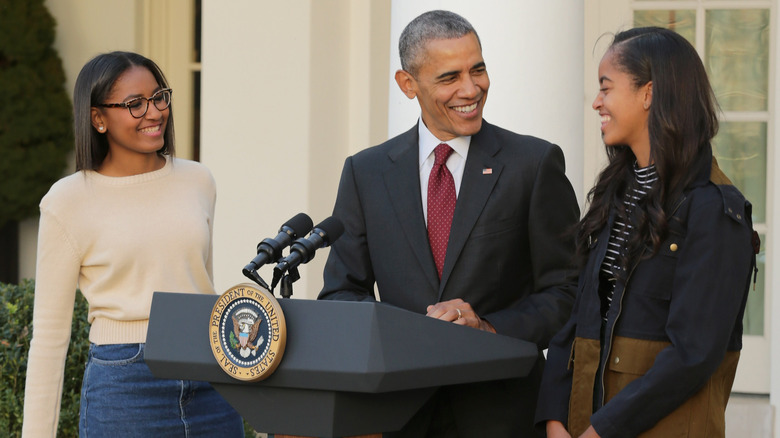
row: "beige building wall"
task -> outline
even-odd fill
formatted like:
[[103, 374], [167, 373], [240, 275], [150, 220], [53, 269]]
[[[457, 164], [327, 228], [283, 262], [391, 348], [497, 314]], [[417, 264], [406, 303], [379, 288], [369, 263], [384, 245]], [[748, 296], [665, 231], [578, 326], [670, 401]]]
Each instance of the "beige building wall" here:
[[62, 59], [67, 81], [66, 87], [71, 94], [77, 76], [82, 66], [90, 59], [99, 53], [116, 50], [125, 50], [136, 51], [139, 43], [136, 30], [140, 25], [136, 16], [138, 0], [47, 0], [46, 5], [57, 22], [55, 47]]
[[[264, 238], [275, 236], [281, 224], [299, 212], [308, 213], [316, 224], [331, 214], [342, 165], [347, 155], [382, 140], [386, 132], [386, 83], [379, 72], [385, 72], [388, 56], [389, 2], [329, 0], [276, 3], [245, 0], [229, 2], [203, 2], [202, 136], [201, 159], [213, 172], [218, 184], [217, 216], [215, 220], [215, 282], [217, 290], [225, 290], [237, 283], [247, 281], [240, 271], [256, 254], [256, 245]], [[294, 284], [294, 298], [315, 298], [320, 287], [327, 250], [320, 250], [312, 262], [300, 267], [301, 280]], [[270, 284], [272, 277], [272, 264], [259, 269], [259, 274]]]

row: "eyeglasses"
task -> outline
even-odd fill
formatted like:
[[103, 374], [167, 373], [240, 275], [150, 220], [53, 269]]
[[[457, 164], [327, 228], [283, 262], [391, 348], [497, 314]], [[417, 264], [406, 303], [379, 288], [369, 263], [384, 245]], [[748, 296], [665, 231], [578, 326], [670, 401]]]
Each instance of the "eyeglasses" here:
[[158, 91], [148, 98], [144, 97], [139, 97], [120, 103], [107, 103], [96, 105], [100, 107], [120, 107], [128, 109], [132, 117], [137, 118], [141, 118], [147, 113], [149, 105], [149, 101], [153, 102], [155, 107], [160, 111], [167, 109], [170, 105], [172, 100], [172, 89], [166, 88]]

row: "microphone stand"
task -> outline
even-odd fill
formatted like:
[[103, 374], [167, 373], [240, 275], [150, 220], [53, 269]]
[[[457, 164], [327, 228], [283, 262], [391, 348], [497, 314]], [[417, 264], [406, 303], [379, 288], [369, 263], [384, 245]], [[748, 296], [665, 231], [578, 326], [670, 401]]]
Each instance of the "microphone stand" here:
[[300, 275], [298, 271], [297, 266], [288, 270], [286, 274], [281, 278], [280, 294], [283, 299], [288, 299], [292, 296], [293, 292], [292, 284], [296, 281], [300, 279]]
[[243, 269], [242, 271], [245, 276], [250, 279], [268, 291], [272, 293], [272, 291], [267, 284], [259, 275], [256, 270], [252, 269]]

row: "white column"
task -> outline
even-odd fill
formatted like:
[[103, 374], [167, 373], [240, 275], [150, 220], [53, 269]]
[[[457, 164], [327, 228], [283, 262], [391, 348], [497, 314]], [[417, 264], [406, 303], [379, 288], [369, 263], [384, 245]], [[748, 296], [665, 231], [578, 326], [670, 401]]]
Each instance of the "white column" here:
[[582, 2], [523, 0], [485, 0], [478, 2], [467, 0], [392, 0], [390, 72], [388, 76], [389, 96], [389, 136], [394, 136], [409, 129], [419, 117], [419, 106], [416, 101], [407, 99], [399, 90], [393, 78], [394, 72], [400, 68], [397, 45], [401, 30], [414, 18], [427, 10], [446, 9], [460, 14], [474, 26], [482, 42], [483, 54], [491, 81], [491, 85], [484, 115], [487, 121], [518, 133], [537, 136], [557, 144], [563, 149], [566, 159], [567, 173], [582, 206], [583, 198], [583, 37], [584, 7]]
[[[256, 255], [256, 246], [263, 238], [276, 236], [281, 224], [299, 212], [309, 212], [310, 56], [310, 6], [308, 2], [273, 3], [243, 0], [232, 2], [203, 2], [201, 146], [201, 161], [210, 168], [217, 182], [217, 198], [214, 237], [214, 266], [216, 291], [223, 292], [235, 284], [249, 281], [240, 271]], [[272, 267], [265, 266], [260, 274], [270, 284]], [[295, 285], [297, 298], [298, 288], [304, 289], [305, 279]]]

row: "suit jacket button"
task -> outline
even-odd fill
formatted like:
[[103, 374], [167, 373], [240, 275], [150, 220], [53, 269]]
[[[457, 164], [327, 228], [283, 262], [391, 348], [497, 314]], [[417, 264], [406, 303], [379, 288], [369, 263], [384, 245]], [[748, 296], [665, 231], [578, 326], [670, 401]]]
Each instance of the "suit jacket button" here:
[[673, 252], [677, 251], [678, 247], [679, 246], [675, 243], [672, 243], [669, 248], [672, 252]]
[[620, 360], [620, 358], [619, 357], [615, 357], [614, 361], [616, 365], [617, 364], [618, 364]]

